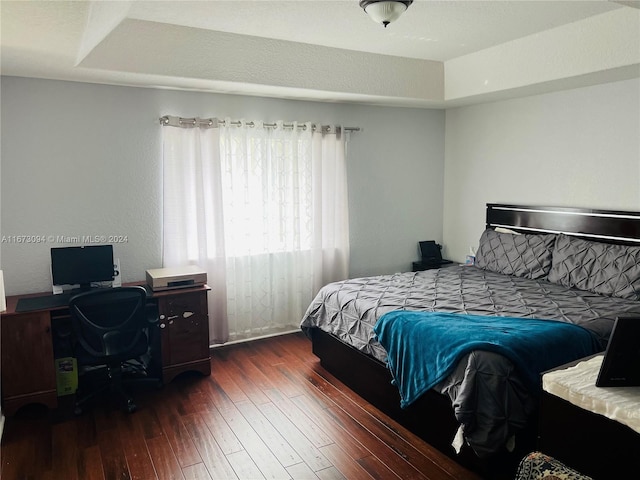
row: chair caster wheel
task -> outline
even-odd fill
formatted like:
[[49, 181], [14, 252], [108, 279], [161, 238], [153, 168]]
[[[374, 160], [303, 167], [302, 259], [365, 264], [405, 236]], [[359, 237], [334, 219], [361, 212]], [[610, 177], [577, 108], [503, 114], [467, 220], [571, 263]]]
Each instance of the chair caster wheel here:
[[128, 401], [125, 407], [127, 413], [132, 413], [136, 411], [137, 407], [132, 401]]

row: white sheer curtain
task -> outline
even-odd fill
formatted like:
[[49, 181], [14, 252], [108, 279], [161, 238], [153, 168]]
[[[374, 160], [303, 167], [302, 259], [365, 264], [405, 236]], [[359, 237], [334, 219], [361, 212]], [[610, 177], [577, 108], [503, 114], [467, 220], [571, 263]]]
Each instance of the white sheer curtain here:
[[344, 134], [318, 131], [313, 133], [311, 124], [286, 129], [280, 121], [275, 128], [256, 123], [250, 126], [241, 121], [238, 127], [227, 120], [226, 126], [197, 122], [194, 128], [163, 127], [164, 196], [163, 261], [165, 266], [196, 264], [206, 269], [212, 290], [209, 297], [211, 341], [215, 343], [254, 337], [296, 329], [306, 308], [320, 287], [328, 282], [346, 278], [348, 273], [349, 242]]

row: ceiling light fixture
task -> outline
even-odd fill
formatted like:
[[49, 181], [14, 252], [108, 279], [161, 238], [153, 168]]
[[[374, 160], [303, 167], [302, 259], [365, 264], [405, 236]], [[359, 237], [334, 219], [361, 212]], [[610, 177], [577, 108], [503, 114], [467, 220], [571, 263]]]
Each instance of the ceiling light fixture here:
[[413, 2], [413, 0], [360, 0], [359, 5], [376, 23], [380, 23], [386, 28], [389, 23], [398, 19], [401, 15]]

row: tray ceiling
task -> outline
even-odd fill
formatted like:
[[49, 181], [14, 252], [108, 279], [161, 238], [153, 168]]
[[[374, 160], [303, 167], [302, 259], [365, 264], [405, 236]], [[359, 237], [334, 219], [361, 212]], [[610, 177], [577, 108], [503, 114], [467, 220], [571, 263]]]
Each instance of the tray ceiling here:
[[185, 89], [317, 100], [440, 108], [640, 76], [640, 13], [639, 2], [587, 1], [441, 1], [417, 0], [400, 19], [385, 29], [368, 18], [356, 1], [81, 1], [1, 1], [1, 74], [100, 83]]

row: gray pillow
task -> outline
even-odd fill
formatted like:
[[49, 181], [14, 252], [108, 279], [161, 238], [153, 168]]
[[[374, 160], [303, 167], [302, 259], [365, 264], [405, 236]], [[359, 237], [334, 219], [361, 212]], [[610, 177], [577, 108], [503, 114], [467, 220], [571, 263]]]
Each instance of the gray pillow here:
[[640, 247], [608, 244], [580, 239], [565, 235], [559, 235], [553, 255], [552, 267], [548, 277], [550, 282], [591, 292], [604, 295], [636, 300], [640, 300]]
[[527, 234], [515, 235], [508, 233], [500, 233], [488, 228], [482, 234], [476, 256], [476, 266], [489, 271], [533, 279], [537, 279], [546, 277], [551, 267], [552, 253], [556, 235], [539, 235]]

